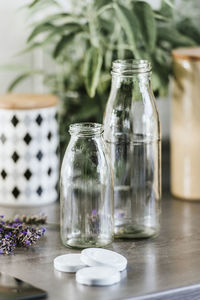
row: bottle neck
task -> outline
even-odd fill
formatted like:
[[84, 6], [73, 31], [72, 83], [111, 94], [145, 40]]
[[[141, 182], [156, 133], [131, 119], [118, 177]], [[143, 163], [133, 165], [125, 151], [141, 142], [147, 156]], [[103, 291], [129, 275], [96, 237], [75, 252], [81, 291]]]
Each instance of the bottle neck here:
[[88, 138], [101, 137], [103, 134], [103, 127], [101, 124], [95, 123], [91, 123], [87, 122], [89, 123], [79, 123], [71, 124], [69, 130], [71, 137], [77, 137]]
[[131, 59], [127, 60], [117, 60], [113, 62], [112, 67], [112, 74], [117, 74], [123, 76], [131, 76], [139, 74], [146, 74], [150, 72], [151, 72], [151, 64], [149, 61], [145, 60], [136, 60]]
[[149, 86], [151, 81], [151, 73], [148, 73], [144, 74], [134, 74], [130, 76], [128, 76], [117, 74], [112, 74], [112, 85], [117, 85], [119, 88], [122, 85], [133, 85], [137, 86], [138, 85], [143, 84], [147, 86]]
[[112, 69], [112, 88], [120, 88], [129, 89], [127, 88], [140, 89], [148, 88], [150, 87], [151, 67], [151, 63], [145, 60], [117, 60], [113, 62]]

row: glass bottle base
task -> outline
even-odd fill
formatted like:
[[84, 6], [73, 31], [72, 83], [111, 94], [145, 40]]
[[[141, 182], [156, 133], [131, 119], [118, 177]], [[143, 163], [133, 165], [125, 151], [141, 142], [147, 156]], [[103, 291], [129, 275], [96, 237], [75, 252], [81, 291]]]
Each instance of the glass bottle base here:
[[86, 248], [93, 248], [104, 247], [112, 243], [113, 241], [112, 239], [108, 240], [108, 239], [88, 240], [90, 239], [83, 241], [85, 240], [80, 239], [76, 239], [72, 238], [74, 239], [70, 239], [63, 241], [63, 244], [68, 247], [73, 248], [83, 249]]
[[149, 238], [158, 236], [159, 230], [151, 227], [140, 226], [136, 226], [126, 225], [128, 226], [123, 225], [120, 226], [116, 226], [115, 228], [115, 232], [114, 234], [115, 238], [138, 239]]

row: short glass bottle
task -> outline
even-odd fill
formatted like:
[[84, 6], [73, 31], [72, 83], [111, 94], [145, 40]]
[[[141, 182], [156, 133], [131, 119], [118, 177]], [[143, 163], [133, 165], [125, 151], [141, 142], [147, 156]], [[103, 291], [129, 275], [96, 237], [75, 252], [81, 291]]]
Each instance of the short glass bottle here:
[[123, 238], [144, 238], [156, 235], [159, 231], [160, 204], [161, 194], [161, 148], [160, 125], [159, 117], [154, 96], [152, 91], [150, 82], [151, 66], [148, 61], [140, 60], [118, 60], [113, 62], [112, 75], [112, 85], [110, 94], [105, 113], [104, 124], [105, 129], [104, 138], [107, 143], [111, 158], [114, 175], [115, 236]]
[[106, 153], [103, 137], [103, 125], [94, 123], [78, 123], [70, 125], [70, 130], [71, 138], [65, 153], [61, 170], [60, 188], [61, 200], [61, 237], [64, 245], [77, 248], [98, 247], [103, 247], [112, 242], [113, 238], [114, 227], [113, 212], [114, 208], [113, 201], [113, 182], [111, 166], [109, 159]]

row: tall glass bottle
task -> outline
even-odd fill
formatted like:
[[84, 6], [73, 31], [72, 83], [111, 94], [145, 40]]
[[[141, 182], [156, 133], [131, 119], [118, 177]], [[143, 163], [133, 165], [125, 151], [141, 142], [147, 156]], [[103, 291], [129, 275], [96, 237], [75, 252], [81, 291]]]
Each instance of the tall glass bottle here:
[[64, 157], [61, 170], [60, 188], [61, 198], [61, 237], [64, 245], [77, 248], [96, 247], [104, 246], [112, 242], [114, 225], [113, 218], [113, 180], [111, 166], [105, 150], [105, 144], [103, 140], [103, 127], [101, 124], [87, 123], [79, 123], [70, 125], [70, 130], [71, 138]]
[[151, 66], [149, 62], [144, 60], [118, 60], [113, 62], [112, 75], [112, 86], [105, 113], [104, 124], [105, 129], [104, 138], [107, 143], [111, 158], [114, 175], [115, 235], [116, 237], [133, 238], [141, 238], [154, 236], [158, 233], [159, 229], [160, 201], [161, 197], [161, 148], [160, 125], [159, 117], [155, 101], [150, 82]]

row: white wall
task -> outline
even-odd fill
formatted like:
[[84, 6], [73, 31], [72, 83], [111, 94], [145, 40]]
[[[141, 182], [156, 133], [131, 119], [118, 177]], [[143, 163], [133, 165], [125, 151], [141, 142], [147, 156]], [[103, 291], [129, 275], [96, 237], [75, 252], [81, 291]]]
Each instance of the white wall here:
[[[1, 39], [0, 48], [0, 65], [10, 64], [17, 65], [15, 64], [32, 66], [33, 62], [32, 55], [28, 54], [28, 55], [17, 56], [15, 55], [25, 47], [25, 43], [28, 33], [28, 29], [25, 25], [25, 13], [22, 7], [28, 0], [0, 0], [0, 41]], [[2, 71], [0, 68], [0, 94], [5, 93], [7, 88], [11, 81], [19, 72], [14, 72]], [[29, 79], [22, 84], [18, 89], [22, 92], [27, 91], [32, 91], [32, 87], [33, 85], [32, 80]]]

